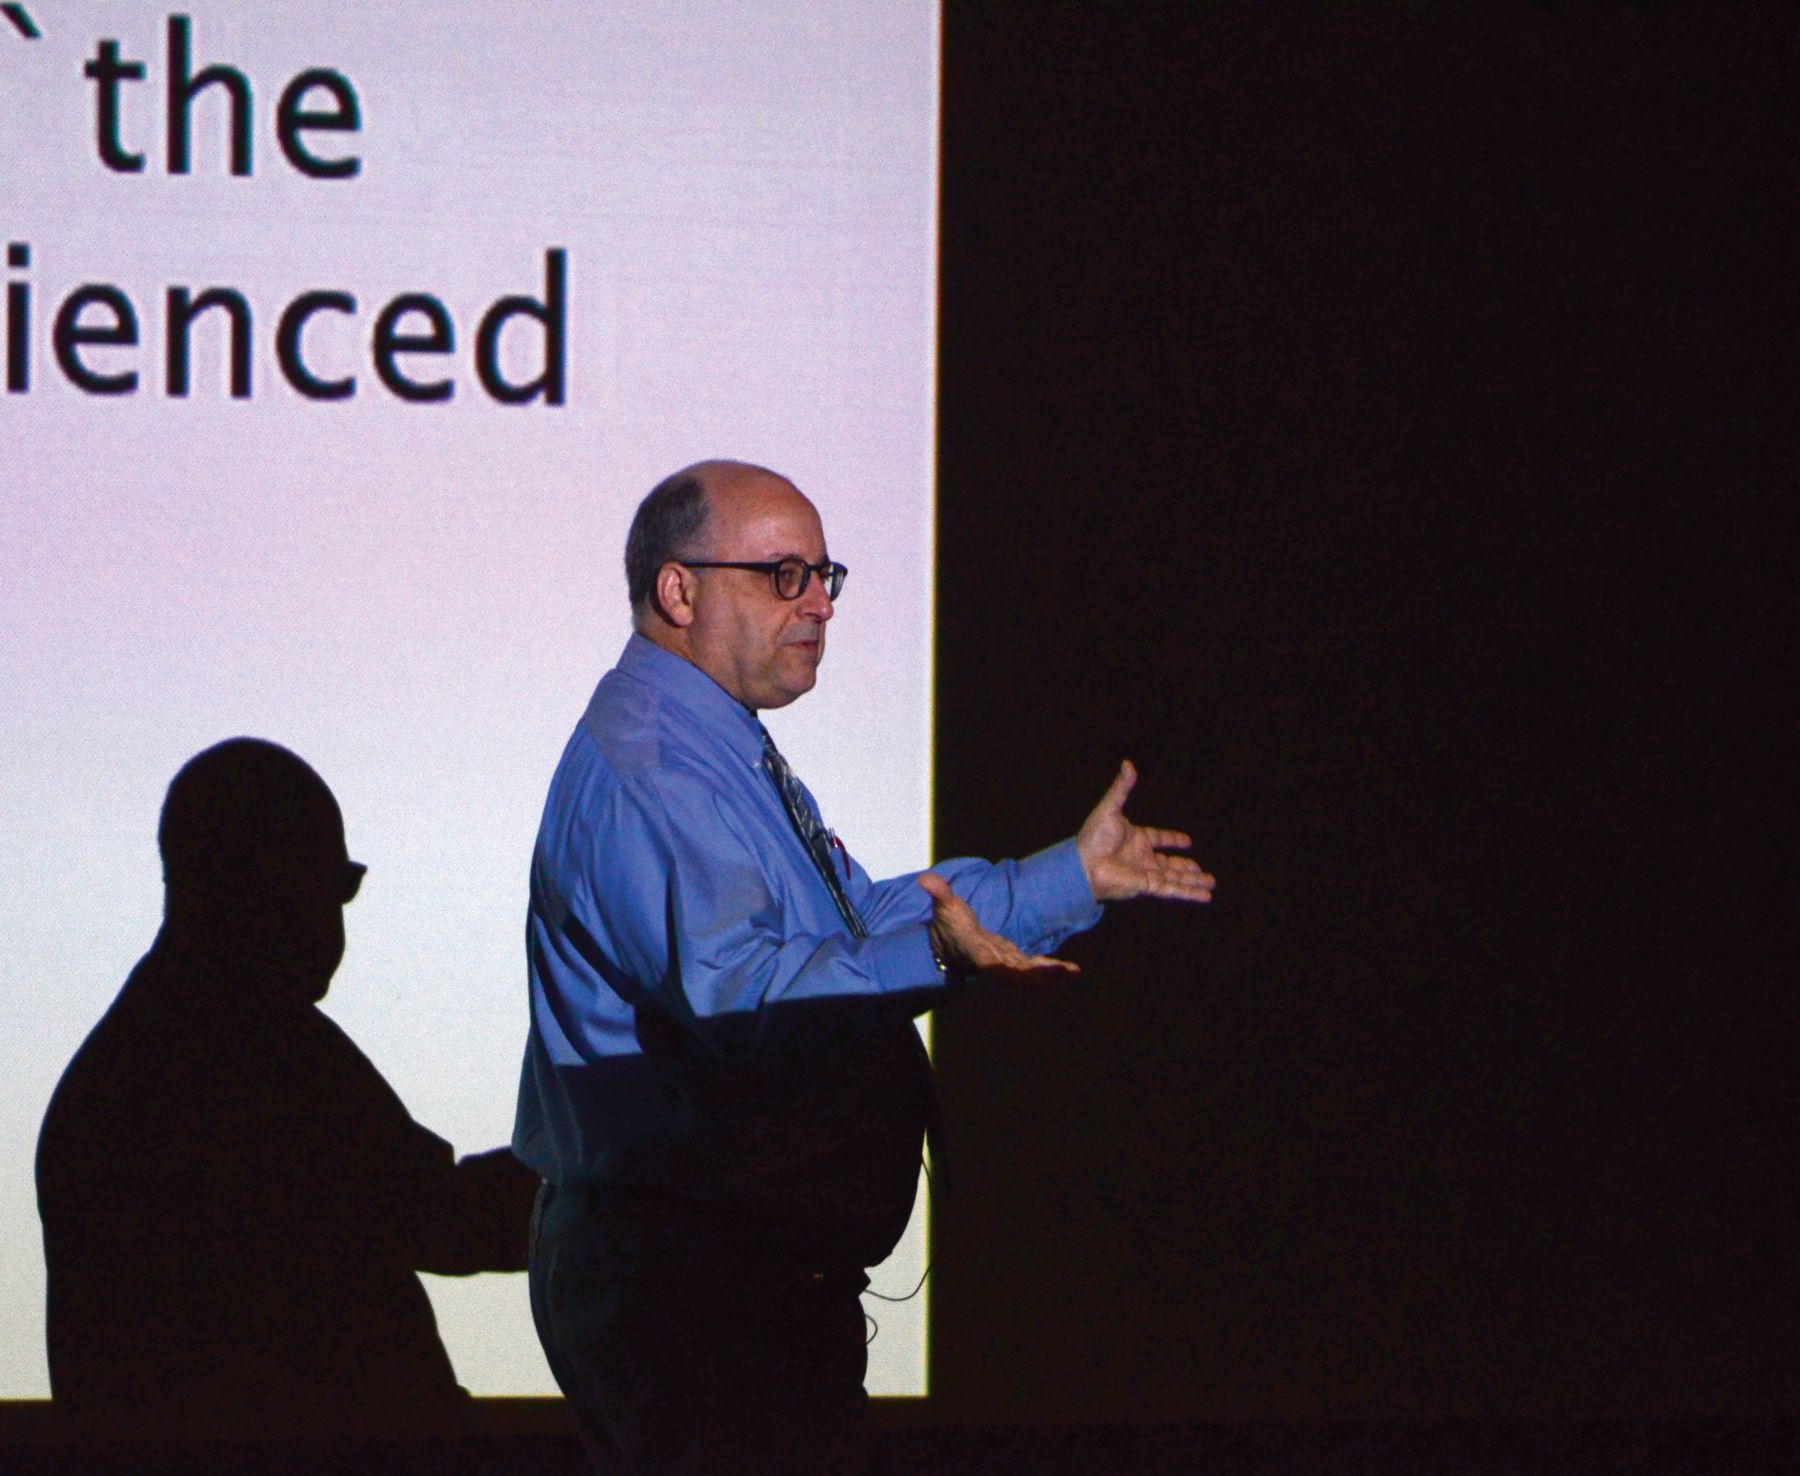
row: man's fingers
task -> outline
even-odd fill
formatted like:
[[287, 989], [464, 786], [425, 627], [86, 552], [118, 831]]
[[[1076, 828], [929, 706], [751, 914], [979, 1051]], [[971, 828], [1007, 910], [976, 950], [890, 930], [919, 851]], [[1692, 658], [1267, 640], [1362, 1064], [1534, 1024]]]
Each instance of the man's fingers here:
[[1184, 851], [1191, 848], [1192, 844], [1191, 836], [1183, 832], [1147, 827], [1140, 828], [1152, 847], [1158, 850], [1169, 850]]
[[965, 901], [956, 894], [948, 883], [934, 873], [926, 872], [920, 875], [919, 884], [933, 900], [934, 916], [940, 925], [956, 928], [978, 927], [973, 911]]
[[1182, 879], [1159, 883], [1151, 889], [1154, 895], [1177, 900], [1211, 901], [1216, 885], [1210, 881], [1202, 881]]
[[978, 970], [984, 976], [997, 981], [1021, 982], [1042, 981], [1080, 974], [1080, 966], [1068, 961], [1046, 956], [1022, 956], [1018, 959], [992, 963]]
[[1190, 857], [1149, 852], [1137, 862], [1117, 865], [1115, 885], [1106, 888], [1104, 894], [1110, 901], [1145, 895], [1184, 901], [1210, 901], [1216, 884], [1215, 878]]
[[1153, 870], [1150, 879], [1150, 889], [1155, 895], [1185, 900], [1209, 901], [1216, 886], [1216, 879], [1188, 858], [1158, 858], [1164, 863]]
[[976, 971], [998, 977], [1015, 977], [1043, 973], [1079, 973], [1079, 966], [1051, 956], [1028, 954], [1011, 940], [984, 930], [972, 958]]

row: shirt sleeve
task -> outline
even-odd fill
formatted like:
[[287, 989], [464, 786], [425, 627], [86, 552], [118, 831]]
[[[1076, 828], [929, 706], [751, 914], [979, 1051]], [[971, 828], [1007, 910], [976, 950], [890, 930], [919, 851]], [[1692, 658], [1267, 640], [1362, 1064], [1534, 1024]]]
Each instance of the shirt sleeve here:
[[590, 964], [628, 1005], [666, 1015], [722, 1056], [760, 1048], [776, 1016], [803, 1017], [806, 1012], [781, 1008], [825, 1001], [886, 999], [911, 1014], [930, 1007], [943, 993], [921, 914], [866, 937], [796, 932], [779, 874], [764, 866], [743, 821], [705, 778], [672, 767], [647, 768], [609, 789], [590, 835], [570, 836], [575, 881], [566, 900], [569, 918], [592, 945]]
[[[993, 862], [972, 858], [954, 858], [937, 863], [929, 869], [949, 882], [956, 894], [970, 904], [982, 926], [1032, 953], [1051, 953], [1069, 937], [1094, 926], [1103, 912], [1093, 895], [1073, 837], [1021, 860]], [[929, 896], [918, 884], [918, 872], [875, 883], [853, 860], [848, 891], [874, 933], [930, 919], [932, 908]]]

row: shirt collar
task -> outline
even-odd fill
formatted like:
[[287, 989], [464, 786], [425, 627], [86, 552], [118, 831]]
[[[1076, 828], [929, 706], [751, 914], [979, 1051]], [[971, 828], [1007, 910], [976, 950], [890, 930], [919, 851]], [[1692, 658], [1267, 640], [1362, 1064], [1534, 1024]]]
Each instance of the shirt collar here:
[[628, 641], [617, 664], [621, 672], [648, 685], [683, 709], [700, 729], [715, 735], [749, 765], [761, 764], [765, 732], [757, 716], [696, 665], [634, 632]]

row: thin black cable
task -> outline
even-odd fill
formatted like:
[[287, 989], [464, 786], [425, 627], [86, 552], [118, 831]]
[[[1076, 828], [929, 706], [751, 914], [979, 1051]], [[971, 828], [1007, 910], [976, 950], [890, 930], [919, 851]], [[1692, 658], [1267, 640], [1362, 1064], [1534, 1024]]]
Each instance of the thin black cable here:
[[[906, 1303], [916, 1297], [923, 1288], [930, 1274], [932, 1261], [928, 1253], [927, 1263], [915, 1287], [903, 1296], [889, 1296], [866, 1288], [863, 1294], [891, 1304]], [[928, 1207], [933, 1203], [933, 1184], [929, 1164], [926, 1160], [921, 1158], [921, 1166], [926, 1186], [926, 1196]], [[875, 1320], [865, 1312], [865, 1318], [873, 1324]]]

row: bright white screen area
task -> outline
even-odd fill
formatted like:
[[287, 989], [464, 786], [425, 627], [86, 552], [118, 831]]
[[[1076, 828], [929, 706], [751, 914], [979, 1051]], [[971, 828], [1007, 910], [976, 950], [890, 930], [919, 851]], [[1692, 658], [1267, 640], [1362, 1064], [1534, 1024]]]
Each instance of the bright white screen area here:
[[[831, 554], [851, 568], [818, 689], [769, 724], [836, 827], [878, 876], [928, 861], [938, 17], [929, 0], [545, 0], [532, 4], [26, 2], [38, 39], [0, 19], [0, 242], [8, 246], [0, 418], [0, 924], [5, 1072], [0, 1074], [0, 1397], [44, 1397], [42, 1253], [31, 1185], [36, 1130], [58, 1075], [156, 933], [162, 900], [154, 829], [166, 783], [191, 754], [234, 733], [270, 737], [304, 756], [335, 790], [367, 882], [346, 915], [349, 949], [325, 1004], [424, 1122], [465, 1154], [508, 1140], [527, 1013], [522, 948], [527, 863], [545, 788], [569, 729], [628, 634], [620, 549], [634, 503], [667, 471], [709, 454], [753, 459], [789, 474], [822, 508]], [[554, 1393], [532, 1330], [523, 1276], [427, 1279], [458, 1377], [477, 1394]], [[191, 69], [233, 67], [250, 93], [249, 174], [233, 174], [228, 88], [206, 87], [188, 108], [189, 171], [170, 172], [171, 16], [186, 17]], [[250, 308], [249, 395], [233, 397], [224, 311], [194, 319], [185, 396], [170, 391], [170, 289], [234, 289]], [[924, 1392], [924, 1296], [897, 1306], [873, 1301], [872, 1392]], [[407, 293], [437, 299], [453, 350], [376, 345], [381, 310]], [[909, 1292], [923, 1269], [919, 1218], [874, 1289]], [[297, 373], [280, 363], [280, 323], [299, 298], [347, 294], [299, 319]], [[507, 296], [537, 305], [502, 314], [485, 380], [477, 362], [483, 316]], [[125, 299], [89, 300], [58, 351], [56, 324], [71, 296], [92, 283]], [[110, 39], [143, 80], [85, 76]], [[382, 368], [408, 386], [452, 385], [448, 399], [416, 403], [389, 387]], [[525, 393], [560, 360], [562, 388], [510, 405], [495, 393]], [[431, 311], [416, 308], [391, 330], [430, 342]], [[279, 125], [290, 84], [296, 114], [359, 123]], [[333, 400], [302, 392], [352, 378], [354, 392]], [[313, 167], [354, 159], [355, 175], [309, 175]]]

